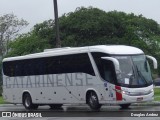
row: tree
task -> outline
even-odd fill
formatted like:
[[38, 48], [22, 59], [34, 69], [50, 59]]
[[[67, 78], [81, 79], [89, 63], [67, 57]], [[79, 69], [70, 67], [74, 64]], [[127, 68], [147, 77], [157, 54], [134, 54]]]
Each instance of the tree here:
[[91, 45], [107, 43], [108, 41], [108, 39], [112, 33], [113, 29], [112, 25], [109, 20], [106, 12], [95, 8], [89, 7], [91, 8], [85, 8], [81, 7], [83, 8], [78, 8], [73, 12], [63, 15], [60, 19], [60, 31], [64, 34], [62, 44], [64, 46], [80, 46]]
[[33, 32], [31, 33], [23, 34], [21, 35], [17, 38], [9, 43], [9, 48], [12, 50], [7, 54], [6, 58], [8, 56], [19, 56], [28, 54], [33, 53], [41, 52], [45, 49], [50, 48], [50, 45], [47, 40], [43, 39], [38, 36]]
[[[155, 40], [159, 38], [160, 38], [160, 28], [158, 23], [151, 19], [148, 19], [140, 15], [137, 16], [132, 13], [131, 14], [127, 14], [123, 12], [119, 12], [115, 11], [107, 12], [100, 10], [96, 8], [88, 7], [90, 8], [85, 8], [81, 7], [83, 8], [78, 8], [73, 12], [68, 13], [63, 15], [59, 18], [60, 28], [61, 33], [60, 34], [62, 41], [62, 46], [84, 46], [102, 44], [121, 44], [130, 45], [138, 47], [142, 49], [146, 52], [149, 53], [152, 48], [154, 44], [159, 44], [159, 41]], [[39, 38], [44, 39], [49, 42], [46, 43], [51, 45], [49, 46], [51, 47], [55, 47], [56, 43], [55, 28], [54, 30], [55, 25], [55, 21], [53, 20], [47, 20], [42, 23], [38, 24], [36, 24], [31, 32], [32, 33]], [[155, 38], [154, 36], [156, 36], [156, 39]]]
[[52, 48], [56, 47], [56, 35], [54, 27], [55, 27], [55, 21], [50, 19], [51, 20], [44, 21], [43, 23], [37, 24], [34, 26], [33, 31], [30, 32], [33, 33], [37, 36], [42, 39], [46, 39]]
[[0, 55], [4, 56], [3, 55], [7, 52], [8, 52], [8, 45], [9, 41], [15, 38], [15, 37], [18, 33], [18, 32], [28, 25], [28, 22], [22, 19], [20, 20], [13, 14], [6, 14], [0, 17]]
[[[112, 11], [110, 12], [106, 12], [99, 9], [90, 7], [88, 8], [81, 7], [83, 8], [78, 8], [73, 12], [66, 14], [62, 15], [59, 19], [60, 31], [60, 35], [62, 42], [62, 47], [69, 46], [84, 46], [104, 44], [118, 44], [129, 45], [137, 47], [143, 50], [147, 54], [153, 55], [155, 57], [160, 61], [160, 25], [152, 19], [147, 19], [141, 15], [127, 14], [123, 12]], [[39, 52], [46, 48], [52, 48], [56, 47], [55, 20], [48, 20], [41, 23], [35, 25], [33, 29], [29, 34], [23, 35], [16, 39], [10, 43], [10, 51], [8, 55], [9, 56], [23, 55], [25, 54]], [[159, 71], [160, 74], [160, 68]]]

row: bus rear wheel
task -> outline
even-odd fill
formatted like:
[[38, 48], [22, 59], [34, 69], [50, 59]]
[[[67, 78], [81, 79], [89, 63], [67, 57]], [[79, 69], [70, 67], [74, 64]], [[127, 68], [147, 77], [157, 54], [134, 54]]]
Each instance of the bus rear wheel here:
[[100, 104], [99, 103], [97, 95], [95, 92], [91, 91], [87, 97], [87, 102], [91, 109], [94, 110], [99, 110], [100, 109], [102, 105]]
[[23, 100], [23, 104], [25, 108], [29, 110], [32, 109], [37, 109], [38, 107], [38, 105], [33, 104], [32, 101], [30, 94], [29, 95], [28, 93], [24, 95]]
[[53, 104], [49, 105], [51, 109], [57, 109], [61, 108], [63, 104]]
[[120, 104], [120, 106], [122, 109], [126, 109], [130, 107], [128, 106], [132, 105], [130, 103], [128, 104]]

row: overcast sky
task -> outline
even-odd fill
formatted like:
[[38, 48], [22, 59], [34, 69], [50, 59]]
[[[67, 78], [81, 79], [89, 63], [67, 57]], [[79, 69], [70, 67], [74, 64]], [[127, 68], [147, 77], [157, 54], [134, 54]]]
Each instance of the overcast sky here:
[[[156, 21], [160, 24], [160, 0], [56, 0], [58, 1], [58, 5], [59, 15], [60, 16], [65, 13], [67, 13], [73, 11], [78, 7], [84, 6], [85, 7], [93, 6], [103, 10], [107, 12], [110, 11], [116, 10], [118, 11], [122, 11], [128, 13], [133, 13], [137, 15], [141, 14], [145, 17], [152, 19]], [[53, 19], [54, 17], [54, 11], [53, 4], [53, 0], [0, 0], [0, 16], [4, 14], [10, 13], [14, 13], [18, 18], [22, 18], [26, 20], [30, 23], [29, 27], [26, 29], [28, 30], [33, 27], [36, 23], [40, 23], [44, 21], [44, 20]]]

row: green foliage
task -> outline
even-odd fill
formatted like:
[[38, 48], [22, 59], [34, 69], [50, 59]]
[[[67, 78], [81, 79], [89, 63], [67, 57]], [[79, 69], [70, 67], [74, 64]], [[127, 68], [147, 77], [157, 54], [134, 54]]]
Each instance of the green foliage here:
[[16, 16], [13, 14], [6, 14], [2, 16], [0, 16], [0, 55], [2, 55], [2, 56], [6, 53], [8, 52], [8, 42], [12, 40], [13, 40], [20, 30], [21, 30], [28, 25], [28, 22], [22, 19], [18, 19], [17, 16]]
[[86, 9], [88, 8], [83, 8], [79, 9], [75, 9], [77, 10], [73, 13], [70, 13], [66, 15], [63, 15], [61, 19], [60, 17], [60, 31], [63, 33], [65, 33], [62, 43], [63, 46], [70, 46], [70, 41], [74, 41], [72, 45], [75, 46], [93, 45], [99, 43], [99, 44], [109, 35], [112, 28], [106, 28], [107, 25], [110, 24], [108, 20], [107, 21], [107, 16], [105, 12], [95, 8], [94, 9], [92, 8]]
[[154, 96], [155, 100], [154, 98], [155, 101], [160, 101], [160, 88], [154, 88]]
[[[63, 15], [59, 18], [60, 30], [60, 35], [62, 42], [62, 47], [71, 46], [69, 47], [76, 46], [87, 46], [91, 45], [110, 44], [118, 44], [129, 45], [137, 47], [143, 50], [147, 54], [149, 54], [157, 58], [158, 61], [160, 61], [160, 45], [159, 47], [160, 39], [160, 27], [158, 23], [151, 19], [146, 18], [141, 15], [137, 16], [132, 13], [131, 14], [127, 14], [123, 12], [112, 11], [110, 12], [106, 12], [99, 9], [90, 7], [86, 8], [81, 7], [83, 8], [78, 8], [73, 12], [68, 13]], [[21, 36], [17, 38], [17, 39], [10, 43], [10, 51], [8, 55], [9, 56], [23, 55], [25, 54], [39, 52], [46, 48], [51, 48], [55, 47], [56, 43], [55, 34], [55, 20], [48, 20], [34, 26], [33, 30], [29, 33]], [[160, 74], [160, 69], [159, 72]]]
[[154, 88], [154, 95], [156, 96], [160, 96], [160, 88]]
[[2, 96], [2, 85], [0, 85], [0, 96]]
[[0, 104], [4, 104], [5, 103], [1, 95], [0, 97]]
[[2, 71], [1, 73], [2, 69], [2, 62], [0, 60], [0, 97], [2, 94]]
[[42, 39], [34, 34], [35, 33], [27, 33], [29, 34], [24, 34], [20, 36], [16, 39], [14, 41], [10, 42], [9, 46], [11, 50], [7, 55], [6, 57], [9, 56], [17, 56], [24, 55], [32, 53], [42, 52], [44, 49], [49, 48], [50, 48], [50, 46], [47, 40], [43, 39]]
[[51, 47], [55, 47], [55, 43], [56, 45], [55, 40], [56, 40], [55, 35], [55, 30], [53, 28], [55, 27], [52, 27], [56, 25], [54, 25], [54, 21], [53, 20], [50, 20], [46, 21], [42, 22], [44, 23], [37, 24], [35, 25], [33, 31], [30, 32], [35, 34], [34, 35], [42, 39], [44, 39], [48, 41], [48, 42], [47, 45], [48, 43]]

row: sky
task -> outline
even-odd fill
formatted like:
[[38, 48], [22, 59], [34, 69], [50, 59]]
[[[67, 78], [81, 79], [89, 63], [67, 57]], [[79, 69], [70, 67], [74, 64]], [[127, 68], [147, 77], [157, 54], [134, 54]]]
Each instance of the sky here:
[[[83, 7], [81, 6], [88, 7], [90, 6], [98, 8], [107, 12], [110, 11], [116, 10], [118, 11], [122, 11], [128, 13], [133, 13], [137, 15], [138, 15], [142, 14], [144, 17], [155, 20], [156, 21], [160, 24], [160, 0], [57, 0], [58, 4], [58, 8], [59, 16], [60, 16], [65, 13], [72, 12], [74, 12], [77, 7]], [[0, 16], [4, 15], [5, 14], [12, 13], [18, 17], [20, 19], [22, 18], [28, 21], [29, 23], [29, 25], [26, 29], [25, 27], [25, 31], [29, 31], [35, 24], [40, 23], [46, 20], [53, 19], [54, 19], [54, 13], [53, 0], [0, 0]]]

